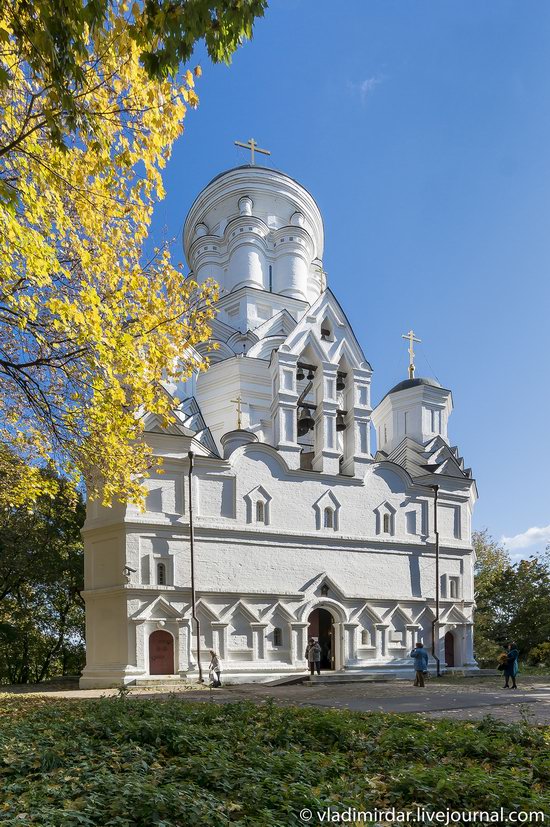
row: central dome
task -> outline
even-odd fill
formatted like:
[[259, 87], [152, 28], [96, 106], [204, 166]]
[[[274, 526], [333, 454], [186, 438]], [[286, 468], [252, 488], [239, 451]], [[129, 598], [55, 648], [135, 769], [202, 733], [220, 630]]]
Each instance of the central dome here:
[[324, 238], [322, 217], [314, 199], [304, 187], [284, 173], [263, 166], [243, 165], [217, 175], [196, 198], [186, 218], [183, 233], [184, 252], [190, 267], [199, 283], [212, 276], [226, 294], [243, 287], [253, 287], [313, 303], [323, 289], [322, 260]]

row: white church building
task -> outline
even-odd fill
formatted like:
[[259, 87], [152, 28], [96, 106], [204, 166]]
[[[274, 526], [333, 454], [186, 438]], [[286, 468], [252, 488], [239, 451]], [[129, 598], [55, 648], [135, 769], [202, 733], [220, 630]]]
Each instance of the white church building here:
[[[389, 390], [373, 410], [371, 403], [372, 368], [328, 283], [322, 265], [324, 230], [320, 211], [310, 192], [285, 173], [250, 164], [231, 169], [215, 177], [194, 200], [184, 225], [183, 242], [187, 262], [198, 282], [213, 276], [222, 290], [211, 335], [218, 348], [208, 351], [211, 366], [182, 385], [167, 388], [174, 396], [176, 423], [165, 429], [155, 416], [146, 416], [146, 438], [163, 459], [163, 474], [147, 479], [146, 512], [135, 506], [89, 504], [84, 528], [87, 661], [80, 686], [103, 687], [165, 677], [198, 678], [196, 626], [192, 618], [189, 512], [189, 451], [193, 452], [192, 494], [196, 611], [200, 626], [200, 658], [207, 667], [210, 648], [219, 652], [225, 681], [266, 681], [307, 672], [304, 650], [309, 636], [320, 639], [323, 670], [411, 674], [409, 652], [419, 636], [432, 652], [432, 627], [436, 630], [435, 652], [443, 668], [473, 668], [473, 561], [471, 520], [477, 485], [447, 436], [452, 394], [433, 379], [408, 378]], [[434, 530], [434, 485], [438, 485], [439, 569], [439, 616], [436, 620], [436, 548]]]

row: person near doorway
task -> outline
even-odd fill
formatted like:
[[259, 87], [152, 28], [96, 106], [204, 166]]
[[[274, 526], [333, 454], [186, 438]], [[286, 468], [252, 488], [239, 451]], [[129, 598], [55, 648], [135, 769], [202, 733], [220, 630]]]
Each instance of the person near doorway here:
[[509, 682], [512, 678], [512, 688], [517, 689], [516, 677], [518, 672], [518, 664], [519, 652], [515, 643], [508, 643], [507, 646], [506, 661], [504, 665], [504, 670], [505, 683], [504, 688], [510, 688]]
[[213, 649], [209, 650], [211, 657], [209, 668], [210, 681], [213, 688], [217, 688], [221, 687], [221, 668], [219, 658], [216, 652]]
[[310, 637], [305, 653], [305, 658], [308, 662], [311, 675], [313, 675], [316, 669], [318, 675], [320, 675], [321, 647], [316, 639]]
[[414, 659], [415, 677], [414, 686], [423, 687], [425, 686], [425, 675], [427, 675], [428, 659], [428, 653], [421, 641], [417, 641], [416, 646], [410, 653], [410, 657]]

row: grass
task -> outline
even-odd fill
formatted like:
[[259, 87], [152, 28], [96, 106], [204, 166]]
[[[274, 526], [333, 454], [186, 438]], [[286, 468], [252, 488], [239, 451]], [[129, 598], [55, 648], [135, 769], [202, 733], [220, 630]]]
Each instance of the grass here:
[[189, 827], [196, 825], [291, 826], [300, 824], [300, 809], [388, 808], [413, 809], [417, 804], [431, 809], [538, 810], [550, 814], [550, 739], [548, 730], [525, 723], [510, 725], [489, 718], [477, 723], [442, 720], [424, 720], [417, 716], [371, 714], [247, 703], [216, 704], [187, 702], [174, 698], [165, 701], [122, 698], [82, 701], [0, 697], [0, 824], [7, 825], [35, 824], [44, 827]]

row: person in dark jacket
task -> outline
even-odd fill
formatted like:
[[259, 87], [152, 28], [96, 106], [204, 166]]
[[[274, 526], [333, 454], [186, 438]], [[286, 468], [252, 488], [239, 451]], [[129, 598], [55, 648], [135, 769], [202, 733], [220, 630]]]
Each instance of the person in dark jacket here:
[[507, 657], [506, 662], [504, 665], [504, 670], [505, 683], [504, 688], [510, 688], [509, 681], [511, 677], [512, 680], [512, 688], [517, 690], [516, 676], [518, 672], [518, 664], [519, 652], [515, 643], [509, 643], [507, 646]]
[[410, 657], [414, 659], [415, 677], [414, 686], [423, 687], [425, 686], [424, 674], [427, 674], [428, 660], [429, 656], [421, 641], [417, 641], [416, 647], [410, 652]]
[[305, 658], [308, 662], [311, 675], [313, 675], [316, 668], [318, 676], [320, 674], [321, 646], [314, 638], [310, 638], [305, 651]]

